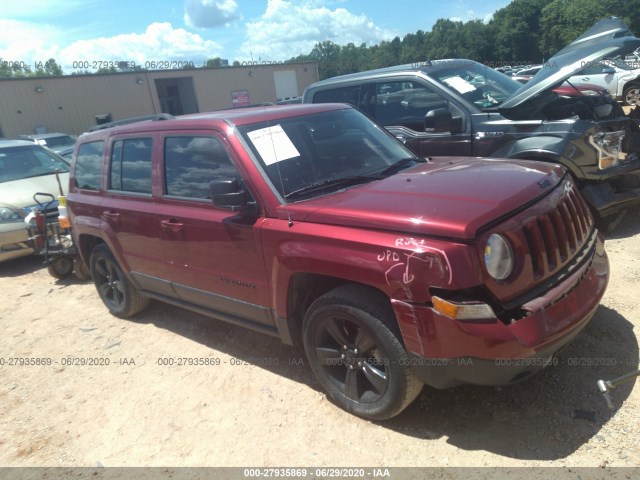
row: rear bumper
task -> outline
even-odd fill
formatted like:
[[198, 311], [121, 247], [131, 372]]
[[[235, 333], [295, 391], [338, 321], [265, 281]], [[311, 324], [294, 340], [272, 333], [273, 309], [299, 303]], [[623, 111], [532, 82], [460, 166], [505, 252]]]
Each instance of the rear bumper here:
[[0, 225], [0, 262], [1, 262], [33, 254], [34, 252], [28, 241], [28, 234], [25, 224], [20, 222], [10, 224]]
[[424, 383], [437, 388], [446, 388], [465, 383], [484, 385], [502, 385], [512, 383], [553, 363], [553, 356], [566, 345], [584, 328], [595, 312], [606, 288], [609, 272], [608, 259], [599, 238], [592, 258], [569, 278], [539, 299], [541, 307], [533, 313], [508, 325], [499, 320], [492, 323], [480, 323], [462, 322], [442, 316], [429, 306], [418, 306], [395, 300], [392, 302], [409, 356], [410, 364], [415, 373]]

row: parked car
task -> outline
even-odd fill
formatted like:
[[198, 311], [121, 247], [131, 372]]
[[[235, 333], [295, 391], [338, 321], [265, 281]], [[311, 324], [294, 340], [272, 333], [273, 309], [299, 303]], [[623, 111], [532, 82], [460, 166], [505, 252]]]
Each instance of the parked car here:
[[71, 163], [73, 153], [74, 149], [74, 146], [68, 146], [58, 150], [56, 153], [66, 161], [69, 163]]
[[[60, 181], [65, 189], [68, 182], [68, 164], [55, 154], [47, 149], [32, 142], [17, 140], [0, 140], [0, 262], [15, 258], [32, 254], [34, 249], [27, 243], [27, 232], [24, 219], [33, 209], [38, 207], [33, 197], [35, 193], [40, 192], [49, 193], [55, 196], [59, 195], [59, 187], [55, 175], [56, 169], [59, 173]], [[57, 217], [57, 203], [53, 202], [46, 214]]]
[[554, 362], [554, 354], [576, 336], [593, 315], [608, 283], [608, 263], [600, 234], [571, 176], [560, 164], [444, 157], [424, 160], [352, 106], [342, 104], [267, 106], [190, 115], [163, 121], [148, 121], [86, 133], [78, 139], [67, 200], [76, 245], [89, 265], [99, 297], [114, 315], [127, 318], [143, 310], [152, 297], [304, 346], [310, 367], [330, 397], [344, 409], [368, 419], [384, 419], [399, 414], [419, 393], [424, 383], [441, 389], [463, 383], [494, 385], [515, 382]]
[[533, 78], [543, 67], [543, 65], [534, 65], [536, 66], [531, 66], [517, 71], [510, 76], [515, 80], [521, 83], [525, 83]]
[[528, 67], [518, 71], [516, 75], [526, 76], [530, 76], [532, 77], [540, 71], [543, 67], [543, 65], [537, 65], [529, 67]]
[[46, 133], [44, 134], [22, 135], [18, 136], [18, 139], [30, 141], [46, 147], [57, 153], [59, 151], [69, 147], [73, 147], [75, 143], [75, 137], [64, 133]]
[[581, 37], [551, 58], [534, 79], [524, 85], [482, 64], [469, 60], [436, 60], [335, 77], [312, 84], [304, 92], [304, 103], [345, 102], [355, 105], [385, 127], [420, 156], [445, 155], [460, 155], [531, 159], [563, 164], [569, 169], [596, 217], [600, 228], [607, 231], [613, 230], [630, 204], [640, 203], [640, 160], [638, 145], [640, 133], [637, 123], [625, 116], [621, 107], [607, 96], [597, 95], [566, 97], [552, 91], [584, 66], [585, 59], [592, 59], [633, 50], [640, 42], [618, 18], [610, 18], [597, 23]]
[[571, 84], [566, 82], [552, 90], [558, 95], [567, 97], [584, 96], [600, 96], [611, 97], [607, 90], [598, 85], [592, 84]]
[[568, 79], [572, 82], [587, 82], [596, 84], [608, 90], [611, 95], [617, 100], [621, 101], [626, 105], [635, 106], [640, 104], [640, 68], [633, 68], [626, 62], [619, 59], [617, 60], [609, 60], [605, 62], [594, 62], [590, 63], [583, 69]]

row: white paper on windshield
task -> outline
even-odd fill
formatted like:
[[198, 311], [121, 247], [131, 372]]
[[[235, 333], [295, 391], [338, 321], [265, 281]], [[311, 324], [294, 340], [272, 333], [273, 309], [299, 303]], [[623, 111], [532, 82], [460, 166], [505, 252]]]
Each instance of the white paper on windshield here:
[[461, 94], [471, 92], [476, 90], [476, 87], [470, 83], [460, 77], [456, 76], [457, 77], [450, 77], [442, 80], [447, 84], [456, 90]]
[[268, 166], [281, 161], [300, 156], [300, 154], [286, 133], [279, 124], [274, 126], [260, 129], [247, 133], [250, 139], [265, 163]]

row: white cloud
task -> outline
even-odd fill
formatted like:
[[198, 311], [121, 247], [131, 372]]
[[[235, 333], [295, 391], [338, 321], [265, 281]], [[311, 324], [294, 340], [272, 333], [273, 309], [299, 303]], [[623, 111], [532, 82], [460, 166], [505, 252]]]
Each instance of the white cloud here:
[[[49, 58], [54, 57], [67, 74], [79, 69], [74, 67], [73, 62], [88, 61], [91, 68], [93, 62], [106, 61], [133, 61], [137, 65], [145, 66], [145, 62], [160, 61], [191, 61], [200, 66], [206, 59], [221, 56], [222, 48], [217, 42], [204, 39], [199, 35], [187, 31], [181, 28], [173, 28], [170, 23], [154, 23], [148, 26], [144, 33], [131, 33], [93, 39], [76, 41], [62, 48], [48, 41], [57, 35], [54, 29], [47, 30], [42, 27], [15, 21], [0, 21], [0, 57], [6, 60], [27, 62], [32, 68], [36, 61], [45, 61]], [[22, 32], [17, 37], [15, 32]]]
[[391, 31], [377, 26], [364, 14], [356, 15], [343, 8], [331, 9], [315, 5], [309, 1], [297, 2], [285, 0], [269, 0], [266, 11], [259, 20], [247, 23], [247, 40], [240, 46], [239, 60], [260, 59], [264, 61], [284, 60], [302, 54], [308, 54], [317, 42], [330, 41], [340, 45], [351, 43], [358, 45], [362, 43], [370, 44], [392, 39], [396, 35]]
[[4, 61], [19, 62], [23, 62], [33, 69], [35, 61], [45, 61], [55, 56], [59, 48], [54, 42], [60, 33], [59, 29], [50, 25], [33, 23], [14, 20], [0, 20], [0, 56]]
[[212, 28], [228, 24], [232, 21], [241, 18], [237, 8], [237, 4], [235, 0], [185, 0], [184, 9], [184, 20], [187, 26], [195, 28]]

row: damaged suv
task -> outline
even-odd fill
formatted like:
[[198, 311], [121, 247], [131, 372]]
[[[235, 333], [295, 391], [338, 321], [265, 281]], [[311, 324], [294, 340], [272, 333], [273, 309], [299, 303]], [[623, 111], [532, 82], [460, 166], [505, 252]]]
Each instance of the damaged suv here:
[[116, 126], [80, 136], [74, 155], [67, 201], [74, 238], [104, 304], [115, 315], [126, 318], [143, 310], [151, 297], [304, 346], [309, 365], [330, 397], [346, 410], [369, 419], [386, 419], [398, 414], [418, 395], [424, 383], [441, 389], [467, 382], [486, 385], [509, 384], [557, 362], [553, 355], [579, 333], [595, 312], [604, 293], [609, 275], [607, 256], [589, 210], [564, 166], [539, 162], [446, 157], [424, 160], [355, 108], [342, 104], [252, 107]]
[[577, 95], [560, 95], [553, 91], [587, 64], [633, 51], [640, 43], [619, 18], [608, 18], [597, 23], [588, 31], [549, 60], [530, 82], [523, 85], [503, 74], [473, 60], [437, 60], [364, 72], [327, 79], [309, 86], [304, 93], [304, 103], [346, 102], [355, 105], [386, 128], [420, 156], [457, 155], [538, 160], [562, 164], [570, 171], [596, 218], [599, 227], [604, 230], [613, 229], [629, 206], [640, 201], [640, 133], [637, 123], [625, 116], [621, 107], [609, 97], [594, 91], [585, 94], [576, 86]]

